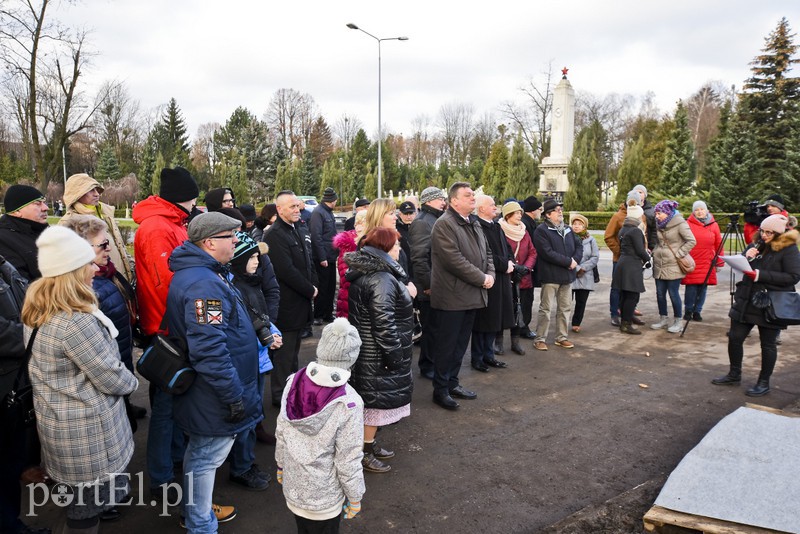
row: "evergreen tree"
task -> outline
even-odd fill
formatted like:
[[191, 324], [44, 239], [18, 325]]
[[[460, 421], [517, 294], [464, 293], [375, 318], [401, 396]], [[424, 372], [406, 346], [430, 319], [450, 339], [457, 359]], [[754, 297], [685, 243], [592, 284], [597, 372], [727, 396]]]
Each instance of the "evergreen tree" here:
[[719, 134], [712, 142], [707, 153], [706, 172], [710, 186], [708, 195], [709, 207], [712, 211], [723, 212], [741, 212], [747, 200], [758, 200], [765, 195], [753, 178], [760, 175], [760, 161], [758, 157], [757, 145], [748, 125], [740, 116], [730, 116], [730, 104], [722, 109]]
[[169, 162], [172, 167], [179, 165], [188, 168], [189, 166], [189, 148], [187, 131], [185, 123], [180, 110], [175, 99], [171, 98], [168, 105], [163, 114], [160, 122], [155, 125], [152, 133], [156, 141], [157, 151], [163, 155], [165, 161]]
[[739, 110], [744, 120], [749, 123], [756, 142], [759, 158], [762, 162], [762, 171], [759, 177], [762, 192], [776, 191], [772, 187], [777, 186], [777, 191], [795, 205], [800, 199], [800, 194], [796, 188], [784, 183], [787, 158], [787, 140], [794, 132], [793, 126], [800, 102], [800, 78], [790, 76], [793, 66], [800, 61], [794, 57], [798, 47], [793, 42], [794, 36], [786, 18], [782, 18], [775, 29], [765, 40], [765, 46], [751, 64], [751, 77], [745, 82]]
[[659, 190], [668, 197], [684, 195], [693, 191], [695, 175], [694, 149], [691, 139], [691, 133], [689, 129], [687, 113], [683, 103], [679, 100], [674, 117], [675, 127], [667, 143], [667, 147], [661, 172], [661, 180]]
[[598, 130], [590, 126], [583, 129], [577, 136], [573, 153], [568, 166], [567, 173], [570, 181], [569, 186], [564, 198], [565, 207], [571, 211], [595, 211], [599, 203], [599, 191], [597, 184], [599, 178], [597, 149], [598, 141], [597, 136]]
[[140, 196], [145, 197], [149, 195], [152, 189], [152, 177], [156, 167], [156, 161], [158, 154], [154, 136], [151, 132], [148, 136], [143, 149], [141, 160], [141, 165], [137, 177], [139, 188]]
[[[368, 171], [364, 176], [363, 189], [363, 197], [370, 199], [374, 199], [379, 198], [377, 190], [377, 175], [372, 173]], [[361, 176], [360, 172], [358, 176]]]
[[619, 204], [625, 202], [628, 193], [634, 186], [643, 182], [642, 178], [644, 166], [644, 139], [642, 135], [634, 143], [628, 143], [624, 150], [622, 160], [619, 167], [617, 177], [617, 195], [614, 203]]
[[296, 163], [289, 159], [285, 159], [278, 167], [278, 170], [276, 175], [275, 188], [275, 193], [285, 190], [290, 190], [299, 195], [298, 188], [300, 181], [299, 177], [301, 168], [300, 164]]
[[479, 183], [472, 186], [474, 190], [483, 185], [485, 194], [493, 196], [500, 201], [503, 199], [498, 198], [505, 190], [509, 174], [509, 152], [504, 140], [498, 139], [492, 146], [489, 157], [480, 179]]
[[789, 193], [785, 199], [789, 204], [789, 209], [793, 211], [797, 211], [800, 204], [800, 113], [795, 113], [791, 124], [790, 135], [786, 138], [785, 153], [785, 162], [782, 176], [781, 191]]
[[150, 184], [150, 193], [153, 195], [158, 195], [160, 191], [160, 177], [161, 171], [166, 165], [163, 155], [160, 153], [158, 153], [155, 163], [154, 169], [151, 175]]
[[301, 195], [315, 195], [320, 189], [320, 176], [315, 164], [315, 160], [313, 152], [310, 150], [305, 150], [302, 159], [302, 166], [300, 174], [299, 190]]
[[509, 165], [508, 178], [505, 189], [502, 194], [503, 199], [512, 197], [521, 200], [531, 195], [536, 195], [538, 192], [539, 176], [539, 171], [537, 163], [528, 151], [527, 145], [524, 141], [519, 131], [513, 143]]
[[121, 177], [120, 168], [113, 147], [106, 145], [101, 152], [100, 159], [97, 167], [95, 171], [94, 176], [98, 181], [102, 182], [110, 180], [115, 180]]

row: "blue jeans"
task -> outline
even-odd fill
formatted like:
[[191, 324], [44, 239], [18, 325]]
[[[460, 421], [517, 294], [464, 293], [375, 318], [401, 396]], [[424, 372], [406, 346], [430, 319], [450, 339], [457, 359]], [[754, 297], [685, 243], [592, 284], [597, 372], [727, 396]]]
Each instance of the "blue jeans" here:
[[151, 390], [151, 410], [149, 427], [147, 439], [147, 468], [150, 479], [150, 487], [155, 488], [174, 481], [173, 464], [183, 460], [185, 448], [185, 442], [183, 433], [175, 424], [172, 413], [173, 401], [172, 396], [154, 387]]
[[[611, 317], [618, 317], [620, 314], [620, 290], [612, 287], [610, 290], [610, 313]], [[612, 262], [612, 278], [617, 265], [617, 262]]]
[[[257, 423], [250, 428], [237, 435], [228, 459], [230, 463], [230, 474], [236, 476], [241, 475], [250, 469], [253, 465], [255, 461], [256, 429]], [[266, 374], [259, 374], [258, 383], [257, 387], [259, 392], [263, 392]], [[259, 395], [259, 399], [263, 407], [263, 395]]]
[[702, 310], [706, 297], [707, 289], [707, 285], [697, 284], [687, 284], [685, 287], [684, 297], [686, 313], [695, 313], [699, 314]]
[[212, 499], [216, 469], [223, 464], [233, 445], [236, 436], [202, 436], [190, 433], [184, 460], [183, 509], [189, 534], [213, 534], [217, 532], [218, 522], [212, 510]]
[[666, 280], [656, 279], [657, 302], [660, 316], [668, 316], [666, 296], [668, 292], [672, 305], [674, 318], [682, 318], [682, 303], [679, 290], [681, 281], [680, 279], [672, 280]]

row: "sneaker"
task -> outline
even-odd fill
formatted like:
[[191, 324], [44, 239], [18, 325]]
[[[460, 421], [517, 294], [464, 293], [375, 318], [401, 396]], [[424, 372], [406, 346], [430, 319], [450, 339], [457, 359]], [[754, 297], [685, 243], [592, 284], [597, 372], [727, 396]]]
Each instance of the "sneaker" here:
[[365, 453], [362, 459], [362, 466], [365, 471], [376, 473], [385, 473], [391, 470], [391, 466], [378, 459], [371, 453]]
[[[233, 506], [228, 506], [212, 504], [212, 510], [219, 524], [230, 521], [236, 517], [237, 513], [237, 509]], [[179, 523], [181, 528], [187, 528], [185, 522], [185, 517], [181, 515]]]
[[682, 331], [683, 329], [683, 320], [679, 317], [674, 319], [674, 321], [671, 326], [668, 327], [667, 330], [670, 333], [678, 333]]
[[611, 319], [611, 325], [617, 327], [619, 327], [621, 323], [621, 320], [619, 316], [612, 316]]
[[230, 481], [243, 486], [248, 489], [254, 491], [263, 491], [267, 489], [269, 484], [269, 480], [262, 478], [261, 473], [254, 464], [250, 469], [239, 475], [230, 474], [229, 479]]
[[573, 343], [567, 339], [562, 339], [564, 340], [556, 340], [555, 343], [556, 345], [566, 349], [569, 349], [574, 348], [574, 343]]
[[534, 348], [537, 350], [543, 351], [547, 351], [549, 349], [548, 348], [547, 344], [543, 341], [539, 340], [534, 342]]
[[650, 326], [651, 329], [658, 330], [670, 326], [670, 320], [668, 316], [660, 316], [660, 320]]

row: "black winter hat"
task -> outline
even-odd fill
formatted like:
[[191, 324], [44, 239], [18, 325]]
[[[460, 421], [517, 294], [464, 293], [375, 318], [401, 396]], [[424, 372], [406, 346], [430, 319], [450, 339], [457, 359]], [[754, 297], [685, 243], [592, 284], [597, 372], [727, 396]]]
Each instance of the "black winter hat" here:
[[251, 204], [243, 204], [239, 206], [239, 210], [245, 218], [247, 222], [254, 221], [257, 217], [256, 208]]
[[162, 169], [161, 173], [159, 195], [163, 199], [173, 203], [187, 202], [196, 198], [199, 196], [199, 190], [195, 178], [184, 168], [179, 166], [172, 169], [166, 168]]
[[542, 207], [542, 203], [534, 196], [529, 196], [523, 201], [522, 205], [524, 212], [532, 212]]
[[37, 189], [31, 186], [19, 184], [16, 184], [9, 187], [4, 198], [4, 206], [7, 213], [13, 213], [35, 201], [44, 199], [44, 195]]
[[329, 187], [324, 190], [322, 198], [322, 202], [333, 202], [338, 200], [338, 196], [334, 189]]
[[775, 206], [782, 210], [786, 209], [785, 200], [781, 196], [777, 194], [772, 195], [768, 196], [766, 201], [765, 201], [764, 205], [770, 205]]

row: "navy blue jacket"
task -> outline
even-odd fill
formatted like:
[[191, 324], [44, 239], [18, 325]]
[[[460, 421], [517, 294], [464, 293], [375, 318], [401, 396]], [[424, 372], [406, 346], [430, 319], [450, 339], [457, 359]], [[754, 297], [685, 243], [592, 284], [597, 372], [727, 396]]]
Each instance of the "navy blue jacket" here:
[[565, 225], [563, 235], [560, 235], [556, 228], [548, 220], [537, 226], [534, 232], [534, 246], [537, 252], [537, 267], [540, 283], [545, 284], [571, 284], [576, 278], [576, 269], [569, 269], [573, 258], [579, 265], [582, 259], [583, 246], [577, 246], [577, 242], [569, 226]]
[[132, 333], [130, 315], [126, 300], [122, 293], [113, 280], [109, 278], [96, 276], [93, 280], [93, 288], [100, 305], [100, 309], [113, 323], [119, 332], [115, 340], [118, 345], [121, 361], [133, 373], [132, 356]]
[[311, 237], [312, 247], [312, 254], [315, 264], [319, 263], [326, 260], [332, 263], [336, 261], [338, 257], [338, 251], [333, 245], [333, 239], [337, 233], [336, 226], [336, 222], [331, 208], [324, 203], [320, 203], [315, 208], [311, 215], [308, 225]]
[[[257, 339], [248, 313], [241, 303], [238, 291], [228, 280], [229, 270], [197, 246], [187, 241], [175, 249], [169, 260], [170, 267], [175, 273], [169, 288], [166, 315], [170, 336], [186, 344], [191, 363], [198, 375], [187, 393], [173, 397], [173, 414], [176, 422], [183, 431], [205, 436], [230, 436], [251, 427], [263, 418], [260, 394], [258, 390], [259, 364]], [[245, 416], [241, 422], [230, 423], [225, 420], [229, 413], [229, 405], [240, 400], [244, 402]]]

